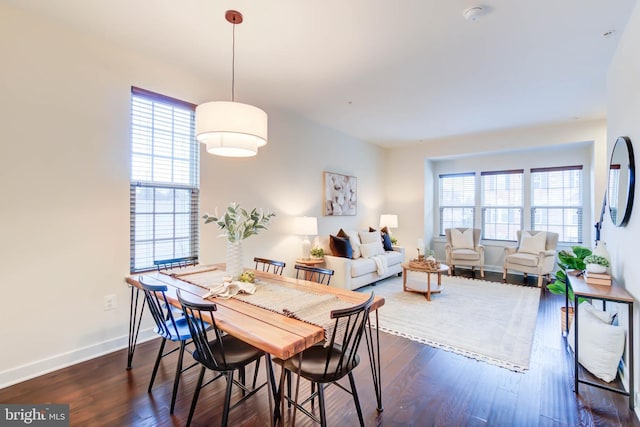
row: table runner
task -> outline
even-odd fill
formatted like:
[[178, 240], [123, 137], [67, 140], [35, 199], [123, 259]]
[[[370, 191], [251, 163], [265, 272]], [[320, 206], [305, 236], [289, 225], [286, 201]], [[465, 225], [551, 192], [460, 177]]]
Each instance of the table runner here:
[[[326, 337], [331, 337], [335, 324], [335, 319], [331, 319], [330, 313], [334, 310], [352, 307], [352, 303], [340, 299], [334, 295], [323, 294], [316, 292], [311, 288], [302, 290], [280, 285], [276, 282], [261, 278], [255, 282], [256, 290], [254, 294], [237, 294], [231, 298], [289, 317], [309, 323], [324, 329], [325, 333], [325, 345], [328, 345]], [[221, 283], [225, 273], [219, 270], [214, 273], [206, 271], [185, 274], [181, 272], [172, 276], [192, 284], [208, 289]], [[338, 331], [337, 342], [342, 335], [342, 331]], [[209, 300], [215, 301], [213, 297]]]

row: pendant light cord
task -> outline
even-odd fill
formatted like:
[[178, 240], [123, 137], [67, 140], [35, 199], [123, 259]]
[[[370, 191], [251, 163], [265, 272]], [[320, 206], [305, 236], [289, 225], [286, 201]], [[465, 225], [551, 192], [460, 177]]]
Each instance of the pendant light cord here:
[[233, 25], [232, 40], [232, 78], [231, 99], [233, 103], [235, 100], [235, 29], [236, 25], [234, 21]]

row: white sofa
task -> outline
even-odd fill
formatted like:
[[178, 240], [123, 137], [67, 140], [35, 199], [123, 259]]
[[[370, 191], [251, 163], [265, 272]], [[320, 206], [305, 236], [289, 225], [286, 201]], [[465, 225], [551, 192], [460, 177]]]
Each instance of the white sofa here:
[[349, 290], [353, 290], [397, 274], [401, 275], [402, 269], [401, 264], [405, 261], [404, 248], [397, 246], [393, 246], [393, 251], [385, 251], [383, 255], [386, 259], [387, 269], [385, 274], [379, 275], [377, 271], [377, 265], [373, 259], [360, 257], [354, 259], [329, 255], [332, 253], [329, 242], [329, 236], [322, 236], [320, 239], [320, 245], [325, 251], [325, 268], [334, 270], [334, 274], [329, 285], [336, 287]]

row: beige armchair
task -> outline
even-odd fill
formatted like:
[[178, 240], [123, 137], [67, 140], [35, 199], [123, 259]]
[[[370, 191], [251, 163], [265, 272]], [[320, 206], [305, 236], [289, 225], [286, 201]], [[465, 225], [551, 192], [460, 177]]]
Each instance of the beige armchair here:
[[480, 244], [480, 240], [481, 230], [477, 228], [449, 228], [445, 230], [447, 242], [445, 246], [446, 263], [449, 267], [449, 275], [454, 273], [455, 266], [470, 266], [473, 271], [476, 267], [480, 267], [481, 278], [484, 278], [484, 246]]
[[505, 282], [508, 269], [523, 272], [526, 279], [528, 273], [538, 275], [537, 287], [542, 287], [543, 275], [550, 281], [550, 273], [554, 270], [558, 237], [557, 233], [551, 232], [528, 230], [528, 231], [517, 231], [518, 243], [518, 247], [504, 247], [503, 279]]

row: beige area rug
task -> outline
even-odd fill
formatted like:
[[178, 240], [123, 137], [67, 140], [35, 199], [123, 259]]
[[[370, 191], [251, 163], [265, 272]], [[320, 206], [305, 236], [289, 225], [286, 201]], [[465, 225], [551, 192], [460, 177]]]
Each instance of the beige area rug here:
[[[380, 330], [518, 372], [528, 370], [533, 337], [536, 325], [540, 292], [540, 288], [504, 284], [442, 275], [443, 288], [441, 294], [432, 294], [430, 302], [421, 293], [403, 292], [402, 279], [397, 277], [379, 282], [376, 286], [369, 286], [359, 289], [364, 292], [373, 292], [385, 298], [385, 304], [379, 311]], [[426, 275], [409, 271], [409, 279], [422, 279], [426, 290]], [[436, 282], [435, 274], [431, 279]], [[375, 322], [375, 315], [370, 319]]]

